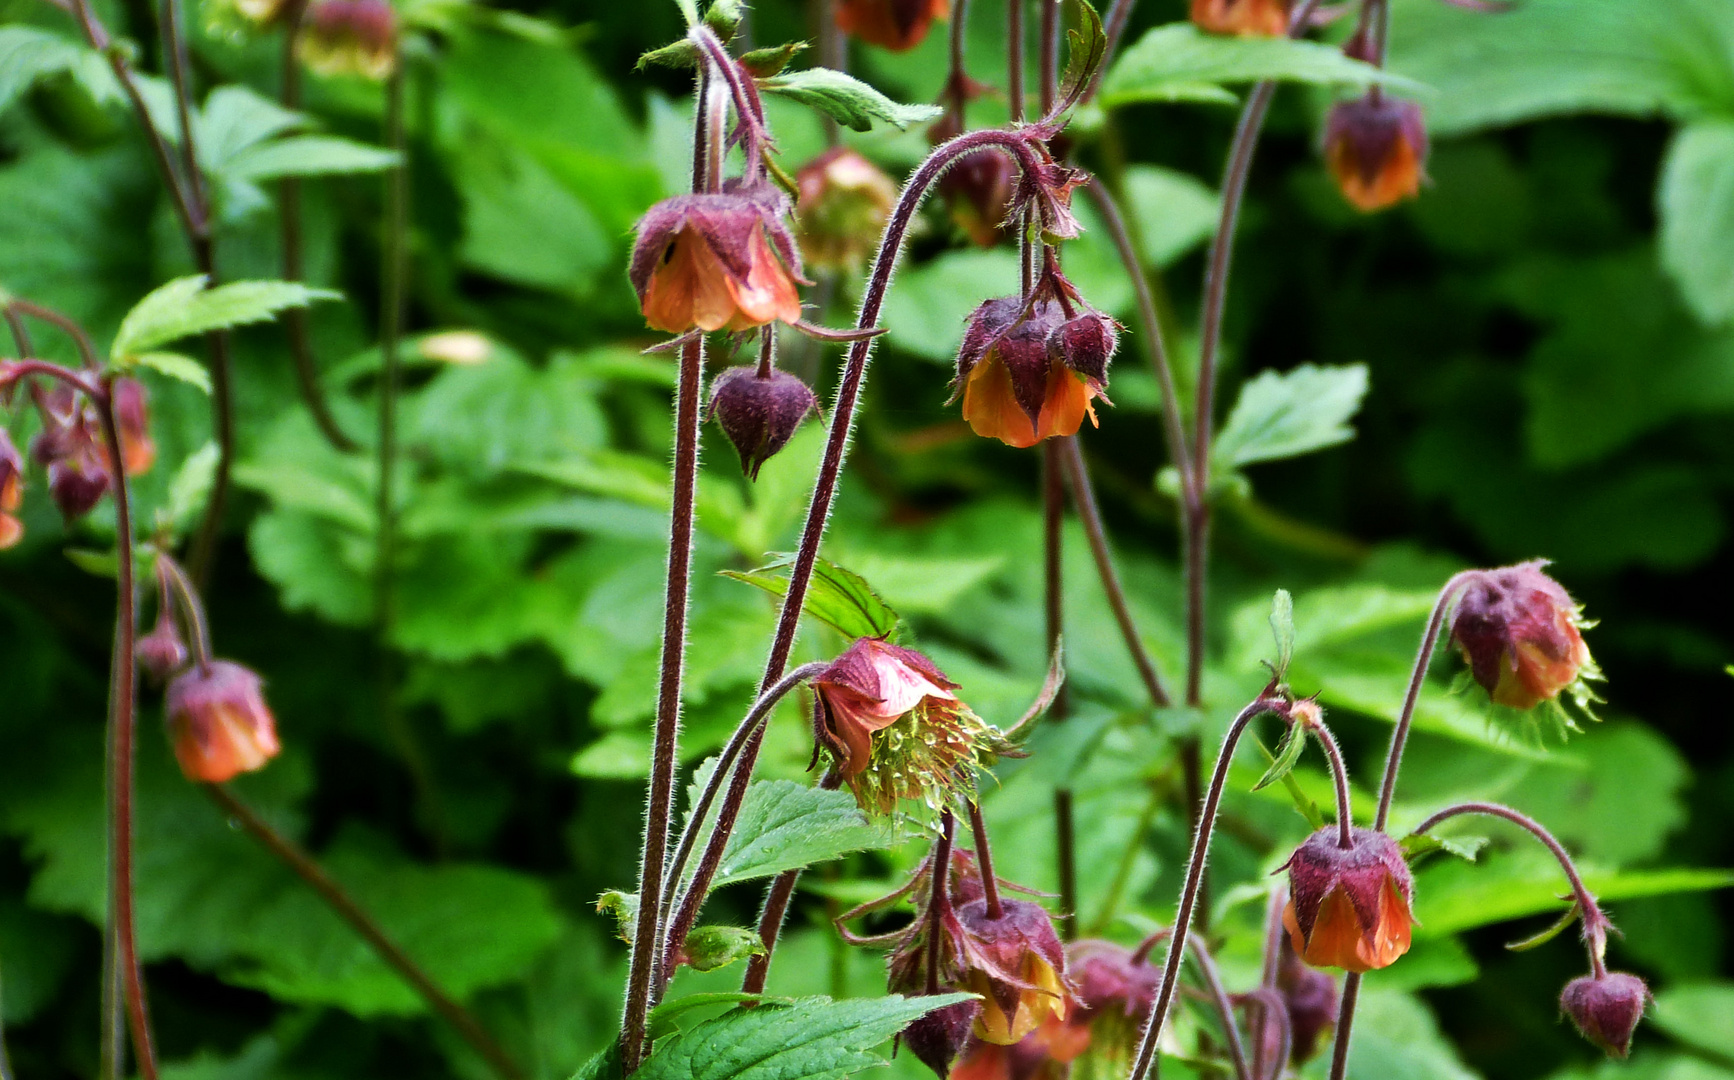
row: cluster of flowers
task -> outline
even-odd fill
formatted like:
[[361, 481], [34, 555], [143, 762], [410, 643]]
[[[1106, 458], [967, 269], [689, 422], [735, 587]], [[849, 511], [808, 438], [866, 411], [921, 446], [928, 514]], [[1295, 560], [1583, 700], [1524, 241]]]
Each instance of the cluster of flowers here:
[[[49, 494], [69, 524], [91, 512], [112, 488], [114, 470], [97, 407], [71, 386], [30, 378], [28, 391], [39, 421], [39, 430], [29, 445], [30, 457], [46, 470]], [[131, 378], [118, 378], [109, 387], [120, 446], [120, 469], [129, 476], [145, 473], [155, 463], [156, 449], [150, 436], [146, 393], [141, 384]], [[0, 428], [0, 550], [20, 543], [25, 532], [17, 513], [22, 505], [25, 462], [7, 431]], [[0, 404], [10, 405], [20, 380], [8, 376], [0, 364]]]

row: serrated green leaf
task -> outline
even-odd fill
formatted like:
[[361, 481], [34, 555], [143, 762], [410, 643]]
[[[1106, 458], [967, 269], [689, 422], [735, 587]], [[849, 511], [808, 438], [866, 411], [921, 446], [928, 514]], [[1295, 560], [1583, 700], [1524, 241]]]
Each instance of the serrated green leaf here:
[[340, 299], [342, 294], [286, 281], [241, 281], [206, 289], [203, 274], [173, 280], [148, 294], [124, 317], [110, 352], [115, 358], [134, 357], [179, 339], [219, 329], [266, 321], [282, 310], [305, 306], [320, 299]]
[[180, 353], [161, 351], [149, 351], [136, 354], [122, 356], [116, 366], [121, 368], [146, 367], [164, 375], [195, 386], [208, 395], [213, 391], [210, 375], [204, 365], [192, 358]]
[[1676, 134], [1666, 156], [1658, 197], [1661, 222], [1660, 235], [1662, 263], [1680, 285], [1681, 293], [1700, 320], [1711, 325], [1726, 323], [1734, 313], [1734, 119], [1711, 119], [1692, 123]]
[[1413, 863], [1434, 852], [1445, 852], [1472, 863], [1478, 861], [1480, 851], [1490, 843], [1489, 838], [1484, 836], [1438, 837], [1428, 834], [1411, 834], [1399, 840], [1399, 846], [1405, 858]]
[[171, 481], [167, 503], [159, 512], [162, 525], [172, 533], [178, 533], [190, 526], [204, 508], [214, 481], [216, 468], [220, 458], [220, 450], [215, 442], [208, 440], [184, 461]]
[[761, 81], [760, 85], [765, 91], [787, 97], [819, 110], [846, 127], [863, 132], [870, 130], [875, 121], [889, 123], [900, 129], [934, 119], [943, 111], [938, 106], [901, 104], [892, 100], [873, 87], [845, 73], [826, 68], [813, 68]]
[[721, 968], [748, 957], [768, 954], [756, 931], [741, 927], [722, 925], [700, 925], [691, 931], [682, 949], [688, 962], [696, 971], [707, 972]]
[[[834, 859], [848, 853], [887, 847], [897, 838], [891, 826], [869, 820], [852, 795], [843, 791], [829, 791], [786, 780], [761, 780], [750, 783], [720, 862], [713, 887], [775, 874], [785, 870]], [[714, 758], [699, 766], [688, 792], [689, 806], [694, 804], [717, 764]], [[694, 851], [702, 851], [714, 828], [714, 805], [695, 842]]]
[[[831, 627], [851, 640], [863, 637], [893, 638], [898, 624], [898, 614], [885, 603], [862, 577], [820, 557], [816, 562], [802, 608], [805, 614]], [[786, 595], [788, 588], [788, 572], [795, 562], [792, 554], [780, 553], [770, 563], [750, 571], [722, 571], [723, 576], [754, 585], [778, 597]]]
[[1348, 422], [1360, 408], [1369, 381], [1365, 364], [1324, 367], [1304, 363], [1286, 372], [1265, 371], [1243, 385], [1238, 399], [1212, 450], [1222, 468], [1231, 469], [1258, 462], [1289, 458], [1351, 440], [1355, 433]]
[[917, 998], [890, 997], [836, 1001], [821, 997], [798, 999], [789, 1005], [765, 1004], [749, 1009], [736, 1009], [671, 1037], [658, 1046], [636, 1074], [642, 1080], [832, 1080], [882, 1062], [871, 1050], [929, 1011], [970, 998], [968, 994], [949, 994]]
[[1274, 593], [1269, 621], [1276, 649], [1275, 672], [1279, 680], [1292, 663], [1295, 647], [1295, 630], [1292, 595], [1285, 589], [1279, 589]]
[[[1279, 776], [1296, 810], [1308, 824], [1311, 831], [1316, 831], [1324, 826], [1324, 819], [1315, 801], [1307, 795], [1296, 780], [1291, 768]], [[1254, 742], [1260, 752], [1273, 767], [1278, 758], [1255, 737]], [[1289, 738], [1289, 733], [1285, 731], [1285, 740]]]
[[1068, 55], [1057, 98], [1062, 104], [1078, 93], [1093, 76], [1105, 59], [1107, 42], [1100, 17], [1088, 0], [1065, 0], [1063, 11], [1066, 24]]
[[210, 92], [195, 119], [198, 148], [202, 165], [207, 173], [225, 176], [235, 160], [247, 150], [307, 123], [307, 118], [244, 86], [231, 84], [218, 87]]
[[653, 1041], [676, 1030], [675, 1021], [682, 1015], [695, 1009], [724, 1004], [736, 1004], [765, 1001], [769, 1003], [790, 1004], [794, 999], [772, 997], [735, 991], [731, 992], [711, 992], [691, 994], [661, 1004], [651, 1010], [647, 1019], [647, 1032]]
[[1415, 82], [1345, 56], [1340, 49], [1319, 43], [1284, 38], [1234, 37], [1206, 34], [1187, 22], [1156, 27], [1123, 52], [1105, 77], [1100, 97], [1105, 107], [1141, 101], [1206, 100], [1235, 100], [1218, 85], [1273, 80], [1363, 88], [1379, 84], [1415, 89]]
[[400, 159], [396, 152], [330, 135], [300, 135], [256, 144], [243, 149], [226, 162], [223, 174], [229, 179], [253, 182], [285, 177], [379, 172], [396, 166]]
[[0, 112], [4, 112], [38, 80], [62, 73], [68, 73], [99, 103], [121, 99], [122, 92], [107, 63], [99, 53], [56, 33], [28, 25], [0, 26]]

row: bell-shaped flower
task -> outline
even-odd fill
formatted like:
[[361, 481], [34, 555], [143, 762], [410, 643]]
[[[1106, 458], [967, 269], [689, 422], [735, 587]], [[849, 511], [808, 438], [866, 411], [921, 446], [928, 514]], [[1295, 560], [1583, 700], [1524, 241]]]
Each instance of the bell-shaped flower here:
[[835, 9], [835, 23], [840, 30], [863, 41], [897, 52], [909, 51], [924, 40], [935, 20], [946, 17], [950, 8], [949, 0], [839, 0]]
[[1411, 940], [1413, 884], [1411, 874], [1396, 843], [1383, 832], [1354, 828], [1349, 848], [1339, 846], [1337, 829], [1329, 826], [1314, 833], [1294, 852], [1287, 864], [1291, 895], [1282, 917], [1295, 951], [1303, 960], [1316, 967], [1338, 967], [1353, 973], [1388, 967], [1408, 950]]
[[801, 262], [787, 225], [788, 200], [767, 184], [721, 192], [680, 195], [655, 204], [640, 219], [628, 274], [649, 327], [678, 334], [695, 329], [742, 331], [777, 320], [793, 324], [801, 319], [801, 307], [795, 284], [801, 279]]
[[811, 389], [799, 378], [786, 372], [773, 370], [761, 375], [754, 365], [730, 367], [713, 384], [708, 409], [739, 454], [743, 471], [755, 481], [761, 465], [784, 447], [806, 417], [818, 411], [817, 401]]
[[1362, 212], [1375, 212], [1417, 195], [1424, 177], [1429, 141], [1419, 105], [1375, 92], [1361, 98], [1332, 105], [1327, 118], [1324, 142], [1325, 162], [1345, 198]]
[[1191, 0], [1190, 20], [1201, 29], [1214, 33], [1242, 36], [1280, 37], [1288, 34], [1291, 0]]
[[1537, 560], [1498, 569], [1474, 572], [1459, 594], [1451, 626], [1451, 638], [1469, 664], [1472, 675], [1496, 703], [1523, 710], [1556, 698], [1564, 690], [1574, 687], [1580, 700], [1594, 698], [1579, 680], [1600, 677], [1580, 631], [1591, 624], [1582, 619], [1581, 608], [1559, 583], [1543, 572], [1545, 562]]
[[280, 751], [274, 718], [263, 697], [261, 677], [241, 665], [223, 659], [194, 664], [170, 683], [165, 698], [165, 714], [175, 755], [186, 777], [197, 782], [220, 783], [244, 772], [259, 770]]
[[312, 70], [323, 75], [355, 75], [374, 80], [384, 80], [396, 68], [398, 24], [396, 13], [388, 0], [318, 0], [307, 12], [300, 42], [300, 59]]

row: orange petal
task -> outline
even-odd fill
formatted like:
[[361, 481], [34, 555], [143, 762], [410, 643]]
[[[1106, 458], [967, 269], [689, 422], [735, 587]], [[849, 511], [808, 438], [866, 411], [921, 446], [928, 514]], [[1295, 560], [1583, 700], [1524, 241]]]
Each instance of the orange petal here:
[[978, 436], [998, 439], [1008, 445], [1020, 448], [1032, 446], [1039, 440], [1036, 426], [1017, 401], [1009, 373], [1002, 362], [991, 352], [974, 366], [966, 382], [962, 406], [963, 417]]
[[21, 541], [24, 534], [24, 527], [19, 519], [7, 513], [0, 512], [0, 549], [6, 549], [14, 546]]
[[1070, 436], [1077, 432], [1087, 412], [1095, 424], [1093, 409], [1090, 404], [1093, 392], [1085, 379], [1056, 362], [1050, 368], [1043, 404], [1038, 419], [1038, 440], [1056, 436]]
[[724, 281], [736, 310], [727, 323], [727, 329], [735, 331], [746, 330], [778, 319], [791, 324], [801, 320], [801, 305], [793, 278], [771, 249], [761, 226], [756, 226], [749, 242], [751, 250], [749, 274], [744, 282], [725, 274]]
[[1345, 198], [1364, 213], [1377, 211], [1418, 195], [1422, 176], [1420, 161], [1407, 139], [1400, 137], [1394, 140], [1389, 156], [1370, 177], [1363, 174], [1352, 149], [1346, 144], [1337, 146], [1330, 155], [1329, 166]]

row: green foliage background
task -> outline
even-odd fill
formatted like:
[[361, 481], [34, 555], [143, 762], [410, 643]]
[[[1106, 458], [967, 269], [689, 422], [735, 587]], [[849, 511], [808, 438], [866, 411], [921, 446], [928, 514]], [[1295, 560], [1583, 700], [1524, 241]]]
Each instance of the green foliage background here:
[[[1535, 814], [1578, 851], [1625, 934], [1611, 953], [1661, 991], [1629, 1073], [1698, 1080], [1734, 1078], [1729, 879], [1734, 860], [1734, 741], [1728, 724], [1734, 437], [1734, 1], [1534, 0], [1498, 19], [1399, 0], [1390, 66], [1422, 84], [1436, 144], [1422, 198], [1377, 218], [1354, 215], [1332, 189], [1314, 149], [1327, 90], [1284, 89], [1255, 167], [1229, 308], [1227, 397], [1301, 364], [1367, 365], [1361, 411], [1352, 372], [1324, 378], [1282, 461], [1236, 456], [1216, 514], [1209, 711], [1151, 710], [1102, 600], [1080, 531], [1067, 532], [1067, 630], [1075, 715], [1039, 734], [1033, 758], [1006, 766], [987, 806], [1006, 875], [1052, 889], [1051, 788], [1078, 790], [1084, 923], [1124, 939], [1171, 912], [1185, 840], [1173, 748], [1196, 731], [1208, 742], [1261, 679], [1271, 589], [1296, 594], [1296, 690], [1321, 693], [1366, 790], [1432, 593], [1454, 568], [1545, 556], [1600, 625], [1588, 639], [1607, 677], [1605, 722], [1545, 752], [1439, 681], [1426, 695], [1395, 818], [1400, 827], [1454, 797], [1497, 797]], [[263, 672], [287, 749], [239, 791], [310, 846], [454, 996], [468, 1000], [536, 1077], [565, 1078], [610, 1036], [625, 954], [593, 901], [633, 881], [660, 625], [672, 366], [653, 355], [622, 268], [636, 215], [687, 183], [689, 86], [680, 72], [630, 70], [637, 56], [680, 32], [674, 5], [553, 2], [518, 9], [538, 23], [417, 0], [422, 22], [444, 24], [411, 68], [411, 330], [479, 329], [493, 344], [485, 363], [453, 366], [410, 348], [398, 595], [387, 669], [370, 635], [374, 470], [322, 442], [297, 397], [280, 328], [238, 333], [239, 487], [210, 600], [219, 651]], [[983, 295], [1015, 287], [1016, 255], [961, 247], [935, 203], [896, 287], [826, 555], [869, 579], [986, 719], [1009, 724], [1043, 675], [1036, 457], [973, 438], [942, 404], [961, 318]], [[483, 1076], [483, 1065], [319, 902], [181, 779], [161, 738], [148, 737], [140, 759], [139, 926], [168, 1073], [193, 1078]], [[33, 477], [23, 546], [0, 555], [0, 963], [7, 1043], [21, 1078], [95, 1074], [102, 886], [101, 720], [113, 590], [62, 553], [104, 545], [112, 514], [65, 533]], [[0, 283], [74, 314], [104, 343], [139, 296], [192, 268], [134, 122], [86, 59], [14, 36], [0, 60]], [[1514, 955], [1500, 946], [1549, 920], [1560, 882], [1530, 846], [1500, 832], [1477, 866], [1437, 857], [1420, 872], [1416, 951], [1369, 981], [1352, 1075], [1362, 1078], [1599, 1076], [1606, 1067], [1556, 1019], [1555, 995], [1582, 963], [1569, 941]], [[306, 129], [272, 128], [278, 43], [196, 33], [195, 68], [205, 99], [218, 189], [222, 272], [233, 280], [281, 273], [267, 138], [345, 137], [289, 150], [334, 176], [305, 182], [309, 281], [346, 295], [311, 315], [326, 387], [344, 429], [370, 444], [381, 198], [377, 176], [382, 97], [372, 83], [312, 79]], [[684, 753], [693, 766], [733, 728], [756, 682], [775, 609], [761, 592], [716, 575], [791, 547], [821, 440], [812, 425], [748, 487], [725, 443], [707, 429]], [[1132, 72], [1081, 157], [1124, 192], [1186, 375], [1201, 259], [1233, 111]], [[1155, 384], [1129, 339], [1099, 429], [1083, 436], [1145, 636], [1172, 684], [1182, 654], [1174, 504], [1161, 490]], [[1211, 892], [1231, 985], [1254, 972], [1258, 885], [1307, 828], [1281, 787], [1247, 795], [1263, 763], [1239, 764]], [[822, 919], [913, 862], [914, 850], [851, 857], [810, 874], [773, 970], [773, 993], [879, 994], [878, 961], [840, 951]], [[211, 434], [205, 397], [148, 372], [161, 460], [137, 486], [147, 517]], [[930, 101], [945, 67], [940, 34], [904, 57], [857, 49], [854, 70], [901, 101]], [[1097, 227], [1067, 250], [1067, 269], [1094, 302], [1130, 322], [1131, 291]], [[771, 121], [791, 169], [824, 146], [814, 115], [772, 98]], [[766, 774], [800, 779], [810, 738], [793, 706], [773, 724]], [[971, 73], [993, 83], [1004, 65], [998, 10], [977, 2], [970, 27]], [[756, 42], [810, 35], [807, 12], [786, 0], [767, 0], [751, 16]], [[926, 152], [921, 132], [847, 137], [896, 174]], [[1, 33], [73, 31], [49, 4], [0, 0]], [[156, 70], [149, 4], [98, 4]], [[836, 350], [792, 345], [787, 366], [829, 388]], [[757, 884], [723, 890], [710, 918], [747, 923]], [[1127, 40], [1184, 15], [1179, 4], [1146, 0]], [[852, 312], [855, 282], [826, 286], [832, 324]], [[1311, 757], [1296, 777], [1321, 804], [1329, 785]], [[810, 629], [799, 657], [825, 657], [840, 640]], [[733, 989], [729, 969], [675, 987]], [[973, 106], [983, 124], [1004, 119], [992, 96]]]

